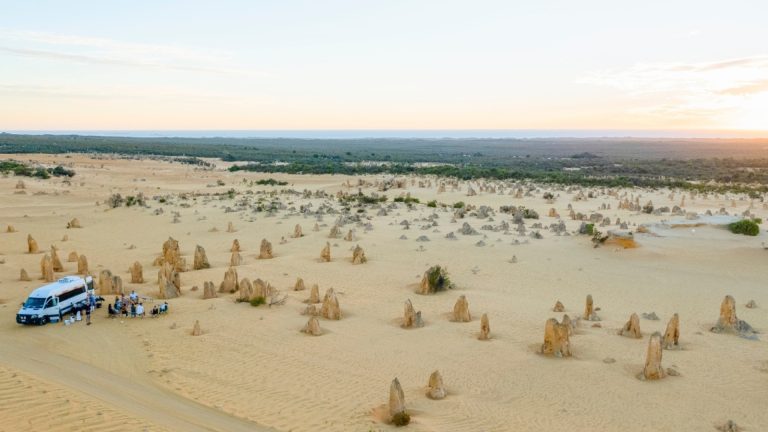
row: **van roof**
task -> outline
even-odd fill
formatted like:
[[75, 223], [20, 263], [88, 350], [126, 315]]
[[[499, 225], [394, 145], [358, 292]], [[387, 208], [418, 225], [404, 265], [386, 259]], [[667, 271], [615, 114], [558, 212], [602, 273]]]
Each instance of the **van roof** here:
[[[69, 276], [61, 278], [57, 281], [40, 287], [32, 291], [29, 297], [42, 298], [46, 298], [53, 294], [59, 295], [58, 294], [72, 288], [78, 287], [83, 284], [84, 278], [77, 276]], [[89, 275], [85, 280], [86, 281], [93, 279]]]

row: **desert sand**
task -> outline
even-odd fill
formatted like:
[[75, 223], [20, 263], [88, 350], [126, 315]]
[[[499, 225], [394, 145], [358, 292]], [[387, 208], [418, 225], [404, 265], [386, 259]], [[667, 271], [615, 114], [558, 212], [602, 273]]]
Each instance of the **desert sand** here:
[[[195, 431], [199, 430], [356, 431], [395, 431], [386, 416], [393, 379], [400, 381], [410, 422], [405, 431], [712, 431], [731, 420], [747, 431], [768, 430], [768, 298], [768, 251], [761, 246], [768, 236], [746, 237], [665, 213], [659, 216], [619, 207], [623, 198], [638, 198], [640, 205], [677, 206], [685, 194], [684, 212], [742, 214], [745, 210], [768, 220], [763, 204], [738, 194], [698, 196], [669, 191], [534, 186], [520, 194], [496, 181], [440, 186], [440, 178], [407, 179], [386, 192], [389, 202], [356, 214], [362, 219], [341, 224], [339, 238], [328, 238], [342, 207], [334, 198], [337, 193], [377, 193], [376, 183], [392, 177], [309, 176], [229, 172], [221, 160], [214, 171], [158, 160], [131, 160], [85, 156], [3, 155], [7, 158], [68, 164], [78, 173], [70, 181], [25, 179], [21, 194], [14, 176], [0, 180], [0, 430]], [[78, 263], [67, 260], [72, 250], [87, 257], [88, 272], [96, 277], [104, 269], [121, 278], [124, 290], [147, 298], [148, 309], [161, 301], [156, 260], [169, 236], [176, 240], [187, 270], [180, 272], [181, 296], [168, 300], [171, 312], [158, 318], [108, 319], [106, 306], [95, 313], [92, 324], [21, 326], [14, 321], [18, 306], [41, 281], [41, 261], [54, 245], [65, 269], [54, 277], [78, 273]], [[631, 244], [619, 237], [595, 249], [589, 236], [577, 234], [582, 221], [570, 219], [568, 205], [577, 213], [609, 216], [612, 230], [618, 217], [630, 232], [647, 223]], [[240, 244], [237, 279], [260, 280], [272, 287], [271, 306], [235, 302], [239, 293], [217, 292], [233, 259], [233, 240]], [[664, 333], [675, 312], [679, 317], [679, 346], [663, 351], [664, 379], [642, 380], [651, 334]], [[294, 290], [299, 277], [308, 288], [318, 284], [320, 301], [332, 287], [342, 315], [339, 320], [318, 316], [319, 335], [303, 332], [310, 289]], [[547, 320], [568, 314], [574, 322], [568, 358], [540, 354]], [[759, 332], [749, 337], [714, 332], [726, 294], [735, 298], [737, 316]], [[434, 264], [445, 267], [454, 287], [428, 295], [416, 294], [425, 271]], [[423, 204], [432, 199], [448, 204], [460, 201], [493, 210], [486, 218], [467, 215], [454, 221], [454, 208], [432, 209]], [[519, 235], [512, 215], [499, 212], [508, 204], [536, 210], [541, 218], [525, 220], [526, 232]], [[141, 191], [147, 198], [147, 206], [109, 208], [105, 203], [112, 193], [135, 196]], [[440, 400], [428, 397], [430, 374], [439, 369], [446, 396]], [[409, 298], [424, 324], [403, 328], [403, 305]], [[618, 335], [632, 314], [639, 314], [640, 338]], [[469, 323], [453, 320], [454, 306], [461, 295], [467, 299]], [[592, 296], [598, 322], [583, 319], [587, 294]], [[197, 246], [203, 247], [209, 265], [193, 271]], [[256, 186], [251, 182], [270, 177], [288, 182], [287, 186]], [[407, 194], [422, 200], [411, 208], [391, 199]], [[132, 283], [131, 268], [137, 262], [143, 269], [143, 283]], [[491, 325], [486, 340], [478, 340], [484, 313]], [[213, 283], [216, 298], [203, 299], [205, 282]], [[273, 202], [279, 209], [272, 214], [252, 209]], [[549, 226], [563, 221], [568, 235], [557, 235]], [[358, 244], [366, 258], [353, 265], [353, 251]], [[326, 242], [330, 242], [330, 262], [319, 259]], [[28, 234], [37, 242], [39, 252], [28, 253]], [[658, 225], [662, 220], [681, 221], [678, 228]], [[271, 258], [264, 255], [263, 239], [271, 244]], [[465, 222], [478, 234], [459, 233]], [[557, 300], [564, 306], [563, 312], [552, 312]], [[554, 192], [555, 200], [543, 199], [544, 191]], [[280, 192], [310, 190], [307, 196]], [[31, 281], [19, 281], [21, 268]], [[197, 320], [201, 335], [191, 336]], [[76, 218], [80, 228], [66, 226]], [[644, 318], [653, 311], [659, 320]], [[758, 307], [744, 307], [752, 299]]]

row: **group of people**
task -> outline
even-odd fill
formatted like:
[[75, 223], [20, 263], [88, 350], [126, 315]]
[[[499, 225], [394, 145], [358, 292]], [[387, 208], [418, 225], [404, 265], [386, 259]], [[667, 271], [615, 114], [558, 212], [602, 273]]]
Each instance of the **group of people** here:
[[[108, 313], [110, 317], [115, 317], [122, 314], [122, 316], [126, 317], [130, 316], [132, 318], [139, 317], [143, 318], [146, 314], [144, 305], [135, 291], [132, 291], [130, 295], [127, 298], [124, 294], [120, 296], [115, 297], [114, 305], [109, 303], [108, 308]], [[163, 304], [155, 305], [150, 312], [153, 317], [168, 311], [168, 303], [164, 302]]]

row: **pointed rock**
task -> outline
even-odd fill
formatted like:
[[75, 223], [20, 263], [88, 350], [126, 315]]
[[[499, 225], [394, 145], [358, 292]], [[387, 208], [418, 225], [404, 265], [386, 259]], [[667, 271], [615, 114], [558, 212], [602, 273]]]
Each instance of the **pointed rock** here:
[[22, 281], [31, 281], [31, 280], [26, 270], [22, 268], [20, 271], [20, 276], [19, 280]]
[[41, 260], [40, 266], [41, 270], [41, 279], [47, 282], [53, 282], [55, 279], [54, 273], [53, 262], [51, 258], [47, 253]]
[[196, 270], [206, 269], [210, 268], [210, 265], [206, 253], [205, 249], [201, 246], [197, 244], [195, 251], [193, 265], [193, 269]]
[[293, 238], [301, 238], [303, 235], [301, 226], [298, 224], [296, 224], [294, 229]]
[[84, 255], [80, 255], [78, 258], [77, 273], [81, 275], [87, 275], [89, 271], [87, 257]]
[[241, 251], [241, 247], [238, 239], [234, 239], [231, 247], [230, 252], [239, 252]]
[[217, 294], [215, 286], [213, 282], [211, 281], [206, 281], [205, 283], [204, 281], [203, 299], [207, 299], [216, 298]]
[[399, 426], [407, 425], [410, 421], [410, 417], [406, 411], [404, 393], [399, 381], [396, 377], [392, 382], [390, 387], [389, 402], [389, 408], [390, 420], [394, 425]]
[[58, 255], [56, 248], [53, 246], [51, 246], [51, 257], [53, 269], [56, 272], [63, 272], [64, 270], [63, 265]]
[[131, 283], [138, 284], [144, 284], [143, 272], [143, 268], [141, 264], [137, 261], [133, 263], [130, 269], [131, 279]]
[[667, 325], [662, 344], [664, 349], [674, 349], [679, 347], [679, 337], [680, 333], [679, 326], [679, 317], [676, 312], [669, 321]]
[[237, 266], [242, 265], [243, 261], [242, 257], [239, 252], [236, 251], [231, 253], [230, 266]]
[[298, 277], [296, 281], [293, 289], [295, 290], [293, 291], [301, 291], [306, 289], [305, 286], [304, 282], [302, 278]]
[[305, 302], [309, 304], [315, 304], [320, 303], [319, 291], [319, 287], [317, 284], [313, 284], [310, 290], [310, 296]]
[[328, 288], [325, 294], [322, 305], [321, 310], [321, 316], [327, 319], [334, 320], [340, 320], [342, 317], [338, 300], [333, 288]]
[[439, 400], [444, 398], [448, 395], [444, 385], [442, 377], [439, 371], [435, 370], [429, 377], [428, 385], [428, 389], [426, 394], [430, 399]]
[[647, 352], [647, 357], [645, 362], [645, 366], [643, 371], [642, 378], [646, 380], [657, 380], [665, 377], [666, 375], [661, 363], [662, 357], [662, 338], [660, 332], [655, 332], [650, 336]]
[[541, 348], [541, 353], [547, 355], [553, 355], [557, 357], [570, 357], [571, 355], [568, 331], [565, 325], [558, 323], [556, 319], [550, 318], [545, 325], [545, 331], [544, 342]]
[[327, 241], [325, 246], [322, 250], [320, 255], [321, 261], [326, 262], [330, 262], [331, 260], [331, 256], [330, 243], [328, 242]]
[[421, 312], [416, 312], [409, 298], [404, 305], [404, 314], [402, 326], [404, 328], [419, 328], [424, 326], [423, 322], [421, 318]]
[[639, 318], [637, 314], [633, 313], [629, 320], [619, 332], [620, 335], [635, 338], [641, 338], [642, 334], [640, 329]]
[[67, 225], [67, 229], [79, 228], [83, 228], [82, 227], [78, 219], [77, 218], [73, 218]]
[[367, 262], [367, 259], [363, 250], [359, 245], [356, 245], [356, 246], [353, 251], [352, 263], [355, 264], [362, 264]]
[[453, 313], [452, 317], [454, 322], [467, 322], [471, 321], [471, 315], [470, 315], [468, 302], [465, 296], [461, 295], [457, 300], [454, 306]]
[[73, 251], [69, 253], [67, 260], [67, 262], [77, 262], [79, 257], [77, 253], [78, 252]]
[[554, 308], [553, 306], [553, 311], [556, 312], [564, 312], [564, 306], [559, 300], [557, 301], [556, 302]]
[[481, 318], [480, 331], [478, 338], [480, 340], [490, 340], [490, 328], [489, 321], [488, 317], [486, 313], [484, 313]]
[[199, 320], [196, 320], [191, 334], [193, 335], [191, 336], [198, 336], [202, 335], [202, 332]]
[[258, 258], [261, 259], [269, 259], [273, 258], [273, 252], [271, 243], [265, 239], [262, 239], [262, 241], [260, 247], [260, 253]]
[[319, 321], [316, 316], [310, 316], [309, 320], [305, 326], [301, 331], [307, 334], [314, 336], [318, 336], [322, 334], [320, 326]]
[[39, 249], [38, 244], [34, 238], [30, 235], [29, 234], [27, 239], [28, 247], [28, 253], [30, 254], [34, 254], [39, 252]]
[[232, 293], [236, 292], [239, 288], [237, 271], [234, 267], [230, 267], [224, 274], [224, 279], [219, 287], [219, 293]]

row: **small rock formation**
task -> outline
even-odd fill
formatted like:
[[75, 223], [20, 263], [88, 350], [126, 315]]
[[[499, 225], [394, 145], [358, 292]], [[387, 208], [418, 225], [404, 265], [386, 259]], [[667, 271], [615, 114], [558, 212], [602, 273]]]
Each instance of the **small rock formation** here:
[[30, 235], [29, 234], [27, 239], [28, 247], [28, 253], [30, 254], [34, 254], [39, 252], [39, 248], [37, 243], [35, 239]]
[[53, 246], [51, 246], [51, 258], [54, 272], [63, 272], [64, 270], [63, 265], [58, 255], [56, 248]]
[[7, 233], [13, 233], [17, 232], [16, 228], [12, 225], [7, 225], [6, 232]]
[[313, 284], [313, 285], [310, 290], [310, 296], [306, 301], [306, 303], [311, 304], [315, 304], [320, 303], [319, 291], [319, 287], [317, 284]]
[[78, 257], [77, 266], [77, 273], [81, 275], [87, 275], [89, 270], [87, 258], [85, 255], [81, 255]]
[[306, 334], [314, 336], [320, 336], [322, 333], [320, 326], [319, 321], [316, 316], [310, 316], [310, 317], [307, 323], [301, 331]]
[[237, 266], [242, 265], [243, 261], [243, 259], [239, 252], [236, 251], [231, 253], [230, 266]]
[[253, 288], [252, 299], [260, 297], [266, 299], [272, 297], [274, 290], [271, 284], [258, 278], [253, 282]]
[[31, 281], [31, 280], [26, 270], [22, 268], [20, 271], [20, 276], [19, 280], [22, 281]]
[[294, 286], [294, 291], [301, 291], [306, 289], [305, 286], [303, 279], [299, 277], [298, 276]]
[[480, 325], [480, 332], [478, 336], [478, 340], [490, 340], [490, 328], [489, 321], [488, 317], [486, 313], [484, 313], [481, 318]]
[[162, 255], [157, 260], [156, 258], [154, 265], [161, 266], [166, 263], [173, 267], [174, 270], [178, 272], [185, 271], [186, 262], [181, 256], [179, 245], [178, 241], [170, 237], [164, 242]]
[[556, 312], [564, 312], [564, 305], [558, 300], [557, 300], [553, 308], [553, 311]]
[[293, 238], [301, 238], [303, 235], [301, 226], [298, 224], [296, 224], [294, 229]]
[[721, 333], [725, 332], [738, 334], [744, 336], [750, 335], [755, 332], [750, 325], [744, 321], [737, 319], [735, 301], [733, 297], [728, 294], [721, 303], [720, 316], [716, 325], [710, 331], [717, 333]]
[[234, 267], [230, 267], [224, 274], [224, 278], [222, 282], [219, 287], [219, 292], [224, 293], [232, 293], [236, 292], [239, 288], [237, 271]]
[[641, 379], [650, 380], [657, 380], [665, 377], [666, 374], [661, 364], [662, 356], [662, 337], [659, 332], [655, 332], [650, 336], [645, 365]]
[[753, 309], [758, 307], [756, 302], [754, 300], [750, 300], [745, 306], [747, 308]]
[[51, 258], [47, 253], [41, 260], [40, 266], [41, 270], [41, 279], [47, 282], [52, 282], [55, 280], [54, 273], [53, 262]]
[[591, 321], [599, 321], [600, 319], [595, 312], [594, 308], [593, 301], [591, 294], [587, 296], [585, 310], [583, 319]]
[[452, 320], [456, 322], [467, 322], [471, 321], [471, 315], [470, 315], [468, 302], [465, 296], [461, 295], [457, 300], [454, 306]]
[[202, 331], [200, 325], [199, 320], [196, 320], [191, 334], [193, 335], [191, 336], [198, 336], [202, 335]]
[[99, 273], [99, 277], [97, 282], [99, 291], [99, 295], [105, 296], [106, 295], [119, 295], [123, 293], [122, 284], [122, 280], [119, 276], [111, 274], [111, 271], [105, 269]]
[[632, 313], [629, 320], [619, 332], [619, 335], [641, 339], [642, 335], [641, 330], [640, 331], [639, 317], [636, 313]]
[[303, 315], [310, 316], [319, 316], [320, 314], [319, 310], [317, 308], [314, 304], [309, 304], [311, 305], [306, 306], [304, 310], [300, 313]]
[[569, 336], [573, 335], [575, 330], [575, 325], [573, 321], [570, 318], [568, 314], [564, 314], [562, 319], [562, 323], [561, 324], [565, 326], [567, 328]]
[[663, 349], [676, 349], [679, 345], [679, 317], [676, 312], [669, 321], [667, 325], [663, 340]]
[[344, 238], [345, 241], [353, 241], [353, 231], [351, 230], [349, 230], [347, 235]]
[[317, 223], [315, 223], [312, 230], [315, 232], [318, 232], [320, 229], [319, 224]]
[[341, 319], [341, 313], [338, 300], [333, 288], [329, 288], [326, 292], [322, 303], [321, 312], [321, 316], [327, 319], [333, 320], [337, 320]]
[[248, 278], [244, 278], [239, 281], [238, 301], [243, 302], [249, 302], [253, 295], [253, 286]]
[[424, 326], [423, 322], [421, 318], [421, 312], [416, 312], [409, 298], [405, 303], [404, 308], [404, 316], [402, 326], [404, 328], [419, 328]]
[[15, 186], [15, 189], [19, 190], [23, 190], [26, 189], [25, 182], [22, 180], [18, 180]]
[[341, 230], [339, 226], [338, 225], [334, 225], [331, 230], [329, 234], [329, 238], [335, 239], [341, 236]]
[[399, 380], [396, 377], [392, 382], [390, 387], [389, 402], [389, 411], [391, 423], [397, 426], [406, 426], [410, 421], [410, 417], [406, 410], [404, 394]]
[[207, 299], [216, 298], [217, 294], [214, 283], [211, 281], [206, 281], [205, 283], [204, 281], [203, 299]]
[[262, 241], [260, 247], [260, 253], [258, 257], [260, 259], [269, 259], [273, 258], [273, 252], [271, 243], [265, 239], [262, 239]]
[[78, 219], [77, 218], [73, 218], [70, 222], [67, 223], [67, 229], [79, 228], [83, 228], [82, 227]]
[[356, 246], [353, 251], [352, 262], [354, 264], [362, 264], [368, 261], [363, 250], [359, 245], [356, 245]]
[[435, 370], [429, 377], [427, 393], [426, 394], [430, 399], [439, 400], [444, 398], [448, 395], [444, 385], [442, 377], [439, 371]]
[[241, 247], [238, 239], [234, 239], [231, 247], [230, 252], [239, 252], [241, 251]]
[[424, 274], [416, 293], [425, 295], [430, 294], [453, 287], [447, 275], [447, 271], [442, 266], [437, 265], [429, 268]]
[[327, 241], [325, 246], [322, 250], [320, 255], [321, 261], [326, 262], [330, 262], [331, 260], [331, 254], [330, 243], [328, 242]]
[[728, 420], [728, 421], [721, 425], [715, 428], [721, 432], [741, 432], [745, 429], [743, 429], [736, 424], [733, 420]]
[[198, 270], [210, 268], [210, 266], [205, 250], [201, 245], [197, 245], [195, 250], [193, 266], [193, 270]]
[[541, 348], [541, 353], [547, 355], [553, 355], [557, 357], [569, 357], [571, 356], [568, 330], [566, 326], [557, 322], [555, 318], [550, 318], [545, 325], [545, 331], [544, 342]]
[[69, 253], [67, 260], [67, 262], [77, 262], [78, 258], [79, 258], [77, 252], [73, 251]]
[[231, 233], [236, 232], [236, 230], [232, 222], [228, 222], [228, 223], [227, 227], [226, 232]]
[[166, 299], [175, 298], [181, 295], [181, 286], [180, 275], [171, 264], [166, 262], [158, 272], [158, 276], [159, 298]]
[[138, 284], [144, 284], [143, 273], [143, 268], [141, 264], [137, 261], [130, 267], [131, 279], [131, 283]]

